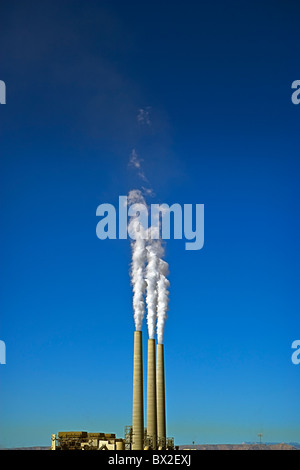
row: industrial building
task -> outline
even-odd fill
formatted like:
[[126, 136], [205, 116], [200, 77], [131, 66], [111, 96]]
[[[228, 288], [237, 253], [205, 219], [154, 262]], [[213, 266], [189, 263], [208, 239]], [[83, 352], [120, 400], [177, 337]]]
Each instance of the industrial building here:
[[107, 433], [90, 433], [83, 431], [75, 432], [59, 432], [57, 437], [56, 434], [52, 434], [52, 439], [51, 450], [125, 450], [125, 445], [123, 439], [117, 439], [115, 434]]

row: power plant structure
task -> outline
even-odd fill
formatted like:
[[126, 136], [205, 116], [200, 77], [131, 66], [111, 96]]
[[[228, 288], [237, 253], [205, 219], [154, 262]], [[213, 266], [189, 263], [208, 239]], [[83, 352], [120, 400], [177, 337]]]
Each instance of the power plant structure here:
[[164, 360], [164, 344], [157, 344], [157, 378], [156, 382], [157, 388], [157, 429], [158, 449], [165, 449], [167, 444], [166, 439], [166, 415], [165, 392], [165, 383]]
[[59, 432], [58, 435], [52, 434], [51, 439], [51, 450], [113, 450], [117, 451], [126, 450], [174, 450], [174, 438], [166, 438], [166, 411], [165, 386], [164, 344], [156, 344], [155, 339], [148, 339], [147, 364], [147, 411], [146, 415], [147, 423], [147, 428], [144, 427], [144, 403], [143, 358], [143, 342], [142, 331], [134, 331], [133, 377], [133, 389], [132, 426], [125, 426], [125, 438], [116, 438], [116, 435], [111, 433], [105, 433], [78, 431]]
[[[166, 432], [165, 371], [163, 337], [169, 302], [169, 289], [170, 283], [167, 277], [169, 273], [169, 264], [163, 259], [164, 253], [164, 248], [159, 232], [159, 222], [150, 227], [144, 227], [140, 220], [133, 217], [130, 224], [134, 237], [131, 246], [132, 256], [130, 274], [133, 293], [133, 310], [135, 327], [134, 338], [132, 430], [131, 435], [133, 450], [153, 449], [164, 450], [168, 448], [173, 441], [167, 439]], [[147, 312], [148, 338], [147, 372], [147, 418], [146, 429], [144, 429], [143, 374], [143, 352], [142, 325], [146, 307]], [[133, 205], [139, 205], [136, 213], [140, 213], [140, 205], [146, 207], [146, 202], [140, 190], [133, 190], [129, 192], [128, 198]], [[157, 346], [155, 350], [155, 330], [157, 335]]]
[[103, 433], [95, 432], [90, 433], [83, 431], [76, 432], [73, 431], [69, 432], [59, 432], [56, 437], [56, 434], [52, 434], [51, 439], [51, 450], [119, 450], [117, 451], [125, 450], [125, 444], [123, 439], [118, 439], [115, 434], [109, 433]]
[[155, 352], [155, 339], [148, 339], [147, 372], [147, 426], [144, 430], [143, 375], [143, 356], [142, 331], [134, 331], [134, 350], [133, 373], [133, 396], [131, 446], [132, 450], [165, 450], [174, 448], [174, 440], [166, 437], [166, 411], [165, 388], [164, 344], [157, 344]]
[[142, 335], [142, 331], [134, 331], [134, 351], [133, 374], [133, 397], [132, 420], [132, 450], [143, 450], [144, 446], [144, 414], [143, 391], [143, 354]]
[[[157, 231], [158, 227], [143, 227], [139, 220], [134, 218], [130, 222], [130, 230], [133, 234], [131, 246], [132, 256], [130, 274], [133, 291], [133, 308], [135, 328], [134, 335], [133, 370], [132, 425], [125, 427], [125, 438], [120, 440], [98, 432], [93, 439], [88, 432], [78, 432], [75, 436], [64, 433], [59, 434], [59, 448], [81, 447], [85, 449], [91, 448], [104, 449], [121, 448], [124, 444], [124, 450], [169, 450], [174, 449], [174, 438], [167, 438], [166, 429], [165, 365], [163, 338], [165, 322], [167, 316], [169, 297], [168, 263], [163, 259], [164, 249], [161, 239]], [[147, 395], [146, 429], [144, 425], [144, 385], [143, 362], [143, 340], [142, 327], [145, 309], [147, 305], [148, 342], [147, 361]], [[143, 196], [140, 190], [133, 190], [129, 192], [128, 199], [133, 204], [146, 204]], [[56, 447], [56, 438], [54, 434], [53, 447]], [[155, 330], [157, 334], [157, 345], [155, 339]]]
[[148, 339], [148, 350], [147, 373], [147, 435], [146, 440], [147, 438], [146, 446], [155, 450], [157, 447], [157, 398], [156, 375], [156, 364], [155, 343], [155, 339]]

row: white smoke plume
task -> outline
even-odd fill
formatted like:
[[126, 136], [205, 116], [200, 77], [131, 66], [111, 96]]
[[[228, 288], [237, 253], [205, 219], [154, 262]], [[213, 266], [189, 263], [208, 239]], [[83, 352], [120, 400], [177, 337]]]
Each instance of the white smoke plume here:
[[[170, 284], [167, 278], [169, 266], [167, 262], [162, 259], [164, 255], [164, 251], [161, 238], [159, 238], [159, 225], [148, 228], [142, 227], [138, 220], [133, 217], [129, 221], [130, 231], [134, 231], [134, 239], [131, 243], [132, 254], [131, 271], [131, 282], [133, 290], [133, 306], [135, 327], [137, 331], [141, 331], [145, 312], [145, 299], [147, 306], [147, 318], [148, 334], [150, 339], [154, 339], [156, 326], [158, 344], [162, 344], [165, 324], [169, 302], [169, 289]], [[147, 208], [145, 200], [140, 190], [131, 190], [128, 196], [128, 205], [137, 204], [142, 204]]]
[[148, 238], [147, 255], [146, 279], [147, 291], [146, 297], [147, 309], [147, 321], [149, 338], [154, 340], [155, 332], [155, 325], [157, 317], [157, 308], [158, 296], [157, 285], [159, 278], [159, 266], [160, 256], [162, 256], [163, 252], [160, 240], [151, 240], [151, 229], [150, 227], [150, 237]]
[[130, 190], [127, 199], [128, 203], [128, 207], [129, 206], [136, 203], [140, 203], [146, 206], [146, 203], [144, 198], [140, 190]]
[[[146, 240], [144, 236], [144, 232], [139, 221], [131, 218], [130, 223], [130, 230], [134, 231], [135, 239], [131, 241], [132, 257], [130, 274], [131, 276], [131, 282], [133, 290], [133, 305], [135, 329], [140, 332], [142, 328], [142, 324], [145, 312], [145, 308], [144, 295], [146, 286], [145, 277], [145, 264], [147, 255], [146, 248]], [[128, 203], [129, 205], [137, 203], [145, 204], [143, 196], [139, 190], [133, 190], [129, 192], [128, 199]]]
[[160, 259], [158, 264], [159, 272], [159, 278], [157, 284], [158, 297], [157, 306], [157, 338], [158, 344], [163, 344], [163, 336], [164, 332], [165, 322], [167, 318], [167, 314], [169, 302], [169, 292], [168, 287], [169, 289], [170, 284], [166, 276], [168, 275], [168, 267], [169, 269], [168, 263], [161, 259]]
[[139, 234], [136, 239], [132, 244], [132, 252], [131, 275], [131, 280], [133, 288], [133, 303], [134, 317], [135, 327], [138, 332], [142, 329], [142, 324], [144, 316], [145, 310], [144, 294], [146, 285], [144, 277], [144, 268], [146, 259], [145, 242]]
[[167, 314], [169, 302], [169, 291], [168, 289], [170, 284], [167, 278], [169, 266], [167, 262], [162, 259], [164, 255], [164, 249], [162, 245], [162, 240], [158, 238], [159, 232], [159, 226], [157, 226], [148, 228], [147, 259], [147, 265], [145, 273], [146, 277], [147, 295], [146, 293], [147, 313], [147, 321], [149, 338], [154, 340], [155, 332], [155, 323], [157, 330], [157, 339], [159, 344], [162, 344], [164, 331], [165, 322], [167, 318]]

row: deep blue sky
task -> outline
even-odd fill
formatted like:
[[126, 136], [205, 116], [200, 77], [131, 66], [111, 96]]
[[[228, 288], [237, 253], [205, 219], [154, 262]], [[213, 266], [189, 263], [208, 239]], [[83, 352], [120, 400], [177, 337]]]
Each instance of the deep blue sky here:
[[[184, 251], [184, 241], [170, 240], [166, 246], [166, 259], [170, 266], [170, 309], [165, 331], [168, 435], [175, 437], [175, 443], [235, 443], [258, 440], [257, 433], [262, 432], [266, 441], [300, 441], [300, 367], [291, 363], [291, 343], [300, 337], [299, 298], [300, 264], [299, 237], [300, 108], [291, 103], [291, 83], [300, 77], [299, 3], [295, 1], [100, 1], [90, 0], [30, 1], [2, 0], [0, 10], [0, 77], [7, 85], [7, 104], [0, 107], [1, 181], [1, 244], [0, 339], [6, 341], [7, 365], [1, 365], [0, 440], [1, 446], [50, 445], [50, 435], [61, 430], [81, 430], [122, 433], [125, 425], [131, 424], [133, 323], [131, 286], [129, 281], [130, 241], [100, 241], [96, 236], [96, 207], [103, 202], [116, 204], [119, 196], [142, 184], [128, 162], [130, 153], [135, 147], [156, 196], [147, 202], [205, 203], [205, 245], [201, 251]], [[138, 109], [150, 107], [151, 126], [139, 126], [137, 120]]]

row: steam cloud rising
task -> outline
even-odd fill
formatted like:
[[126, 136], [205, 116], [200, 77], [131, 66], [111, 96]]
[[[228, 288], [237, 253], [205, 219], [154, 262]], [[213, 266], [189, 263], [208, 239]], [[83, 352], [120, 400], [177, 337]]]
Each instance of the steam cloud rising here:
[[[161, 239], [153, 239], [154, 232], [158, 230], [159, 234], [159, 226], [146, 229], [143, 227], [137, 218], [131, 217], [129, 224], [129, 230], [134, 231], [134, 239], [131, 243], [132, 257], [130, 274], [133, 291], [133, 304], [135, 328], [139, 331], [142, 329], [142, 325], [145, 312], [145, 298], [147, 306], [147, 321], [149, 338], [154, 339], [155, 333], [155, 324], [157, 328], [157, 342], [162, 345], [165, 322], [167, 315], [169, 300], [169, 293], [168, 289], [170, 284], [167, 278], [168, 272], [168, 263], [162, 259], [164, 252]], [[133, 190], [129, 192], [128, 201], [129, 206], [136, 203], [146, 205], [143, 195], [139, 190]]]
[[[132, 252], [131, 271], [130, 270], [133, 293], [133, 306], [135, 327], [137, 331], [141, 330], [145, 311], [144, 292], [145, 292], [146, 284], [144, 276], [146, 257], [146, 240], [145, 240], [143, 228], [136, 218], [131, 218], [129, 222], [129, 228], [134, 234], [135, 240], [132, 240], [131, 245]], [[146, 202], [139, 190], [132, 190], [128, 196], [128, 205]]]
[[157, 286], [158, 293], [157, 314], [157, 340], [159, 344], [163, 344], [163, 338], [165, 322], [167, 318], [167, 314], [169, 299], [169, 293], [168, 289], [170, 284], [167, 278], [168, 270], [168, 263], [161, 259], [159, 261], [159, 278]]

